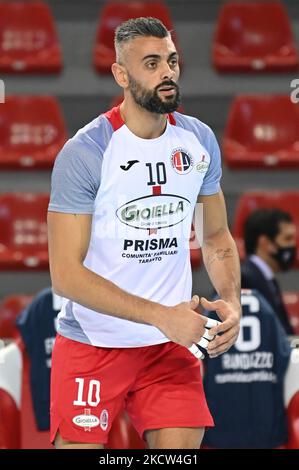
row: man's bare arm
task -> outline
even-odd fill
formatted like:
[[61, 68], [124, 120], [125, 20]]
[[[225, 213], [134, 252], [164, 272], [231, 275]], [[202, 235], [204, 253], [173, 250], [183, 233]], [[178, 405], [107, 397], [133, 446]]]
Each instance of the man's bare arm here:
[[[209, 302], [203, 299], [201, 303], [206, 309], [215, 310], [224, 322], [214, 330], [210, 330], [212, 334], [227, 331], [226, 335], [223, 335], [219, 338], [211, 342], [210, 353], [215, 346], [213, 353], [216, 355], [228, 349], [234, 343], [237, 338], [241, 313], [240, 298], [240, 265], [239, 258], [236, 246], [228, 228], [226, 211], [224, 199], [222, 192], [209, 196], [200, 196], [198, 202], [203, 203], [203, 231], [202, 236], [203, 240], [202, 249], [204, 263], [210, 278], [221, 300], [214, 302]], [[195, 229], [198, 237], [200, 237], [199, 230], [202, 228], [196, 223]], [[196, 213], [195, 222], [199, 220]], [[198, 206], [195, 210], [199, 210]]]
[[137, 322], [148, 324], [154, 324], [157, 316], [161, 314], [162, 306], [158, 304], [127, 293], [108, 280], [86, 268], [83, 264], [88, 248], [90, 240], [91, 216], [86, 214], [65, 214], [53, 212], [48, 212], [48, 219], [50, 269], [53, 287], [56, 293], [70, 299], [88, 308]]
[[[199, 302], [198, 298], [189, 302], [183, 302], [173, 307], [164, 306], [160, 304], [131, 294], [120, 288], [112, 282], [86, 268], [83, 264], [89, 246], [92, 220], [91, 215], [68, 214], [55, 212], [48, 212], [48, 230], [50, 269], [53, 289], [58, 294], [97, 312], [103, 312], [110, 315], [139, 323], [149, 324], [157, 327], [171, 340], [188, 347], [194, 342], [198, 342], [204, 331], [205, 320], [194, 311]], [[190, 319], [186, 327], [186, 315]]]
[[240, 300], [240, 262], [236, 246], [228, 228], [226, 211], [223, 193], [220, 192], [211, 196], [201, 196], [199, 200], [203, 205], [203, 243], [202, 250], [205, 266], [212, 282], [217, 292], [222, 299], [231, 302], [237, 301], [238, 304]]

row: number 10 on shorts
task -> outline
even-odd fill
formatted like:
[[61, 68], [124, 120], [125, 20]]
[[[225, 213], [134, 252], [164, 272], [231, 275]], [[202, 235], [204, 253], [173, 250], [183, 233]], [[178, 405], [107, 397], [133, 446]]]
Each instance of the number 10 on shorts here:
[[91, 407], [97, 407], [100, 402], [100, 381], [96, 380], [90, 380], [88, 386], [87, 402], [83, 400], [83, 396], [86, 396], [87, 383], [85, 387], [85, 378], [76, 378], [75, 381], [78, 385], [78, 391], [77, 400], [73, 400], [73, 405], [78, 406], [86, 406], [87, 404]]

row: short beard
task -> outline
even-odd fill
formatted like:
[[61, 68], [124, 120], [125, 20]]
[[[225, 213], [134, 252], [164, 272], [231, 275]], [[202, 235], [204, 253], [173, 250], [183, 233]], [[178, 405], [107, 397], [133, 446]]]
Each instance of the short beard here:
[[148, 111], [152, 113], [161, 114], [166, 114], [171, 113], [177, 110], [180, 104], [181, 100], [180, 91], [178, 85], [172, 81], [168, 80], [163, 83], [165, 85], [170, 85], [174, 87], [176, 91], [175, 95], [170, 97], [166, 97], [165, 101], [162, 101], [158, 95], [158, 88], [161, 88], [162, 83], [157, 86], [154, 90], [148, 90], [142, 87], [142, 85], [137, 81], [128, 73], [128, 77], [129, 81], [130, 91], [135, 102], [140, 106]]

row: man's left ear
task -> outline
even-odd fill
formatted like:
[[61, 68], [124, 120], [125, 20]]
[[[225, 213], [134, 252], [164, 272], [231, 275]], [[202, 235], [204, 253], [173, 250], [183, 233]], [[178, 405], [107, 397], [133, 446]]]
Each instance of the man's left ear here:
[[127, 88], [128, 86], [128, 77], [125, 68], [121, 65], [117, 63], [113, 63], [111, 67], [111, 70], [118, 85], [123, 88]]

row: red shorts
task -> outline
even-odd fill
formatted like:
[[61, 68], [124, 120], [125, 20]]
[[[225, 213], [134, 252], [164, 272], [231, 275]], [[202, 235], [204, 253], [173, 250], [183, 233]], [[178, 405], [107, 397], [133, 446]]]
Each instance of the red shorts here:
[[171, 342], [151, 346], [132, 348], [107, 348], [97, 347], [74, 341], [58, 335], [56, 339], [52, 357], [51, 394], [51, 441], [53, 442], [58, 429], [64, 440], [83, 443], [107, 443], [108, 434], [114, 419], [122, 409], [126, 410], [134, 426], [142, 438], [145, 430], [175, 427], [206, 427], [214, 424], [207, 405], [203, 389], [199, 361], [185, 348], [175, 343]]

